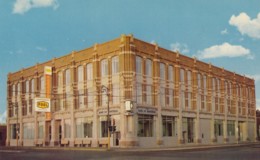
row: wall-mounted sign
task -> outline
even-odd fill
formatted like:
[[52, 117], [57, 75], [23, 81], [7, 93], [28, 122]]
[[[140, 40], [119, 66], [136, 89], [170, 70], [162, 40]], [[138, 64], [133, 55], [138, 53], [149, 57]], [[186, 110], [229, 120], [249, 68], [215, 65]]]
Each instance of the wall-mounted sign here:
[[140, 107], [138, 108], [137, 109], [137, 113], [140, 114], [153, 115], [157, 115], [157, 109], [155, 108], [144, 108]]
[[[109, 115], [115, 115], [120, 114], [120, 109], [116, 108], [110, 108], [109, 111]], [[98, 111], [98, 115], [107, 115], [107, 109], [101, 109], [99, 110]]]
[[35, 98], [35, 111], [38, 112], [48, 112], [52, 111], [50, 109], [51, 106], [50, 99], [46, 98]]
[[52, 75], [52, 67], [48, 66], [45, 66], [44, 69], [44, 74], [47, 75]]

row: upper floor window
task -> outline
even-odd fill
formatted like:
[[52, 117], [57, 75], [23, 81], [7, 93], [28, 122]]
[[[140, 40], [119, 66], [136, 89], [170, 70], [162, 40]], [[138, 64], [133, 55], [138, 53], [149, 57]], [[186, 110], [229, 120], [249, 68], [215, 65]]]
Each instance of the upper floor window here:
[[12, 95], [16, 95], [16, 88], [15, 84], [13, 85], [12, 86]]
[[145, 66], [146, 64], [146, 68], [145, 71], [146, 69], [146, 74], [148, 77], [152, 77], [152, 61], [150, 59], [146, 59], [146, 60], [145, 64], [146, 62]]
[[41, 77], [40, 78], [40, 90], [44, 90], [45, 88], [45, 83], [44, 76], [43, 76]]
[[24, 94], [29, 94], [29, 89], [30, 85], [29, 84], [29, 80], [27, 80], [25, 84], [26, 86], [26, 92], [25, 90], [26, 93]]
[[32, 79], [31, 82], [31, 92], [33, 95], [35, 91], [34, 86], [34, 82], [35, 84], [34, 79]]
[[165, 64], [164, 63], [160, 63], [160, 78], [164, 80], [165, 78]]
[[180, 82], [184, 82], [185, 77], [184, 76], [185, 72], [184, 69], [180, 69]]
[[173, 81], [173, 66], [170, 65], [168, 68], [168, 79], [169, 81]]
[[58, 81], [58, 84], [56, 85], [61, 86], [63, 85], [63, 76], [61, 71], [59, 72], [58, 72], [57, 76], [58, 74], [58, 79], [57, 77]]
[[93, 67], [92, 63], [88, 63], [90, 64], [87, 64], [87, 80], [92, 80], [93, 78]]
[[191, 72], [192, 71], [188, 70], [187, 75], [187, 81], [188, 87], [191, 87], [192, 80], [191, 79]]
[[65, 70], [65, 84], [68, 85], [72, 82], [71, 81], [70, 69], [66, 69], [68, 70]]
[[112, 75], [117, 74], [119, 71], [119, 57], [118, 56], [114, 56], [112, 59]]
[[78, 82], [83, 82], [84, 80], [84, 76], [83, 72], [84, 74], [83, 70], [83, 66], [79, 66], [77, 70], [78, 75], [77, 73], [78, 77]]
[[21, 91], [21, 87], [19, 86], [21, 86], [19, 82], [17, 85], [17, 95], [18, 95], [22, 94], [20, 93]]
[[142, 74], [142, 58], [138, 56], [136, 56], [136, 73]]
[[109, 60], [105, 59], [101, 61], [101, 77], [107, 76], [108, 74], [108, 61]]
[[203, 75], [203, 85], [204, 91], [206, 91], [207, 85], [207, 76], [205, 75]]
[[198, 88], [199, 88], [203, 87], [201, 85], [202, 83], [201, 78], [202, 80], [201, 76], [202, 77], [200, 73], [198, 73], [197, 76]]

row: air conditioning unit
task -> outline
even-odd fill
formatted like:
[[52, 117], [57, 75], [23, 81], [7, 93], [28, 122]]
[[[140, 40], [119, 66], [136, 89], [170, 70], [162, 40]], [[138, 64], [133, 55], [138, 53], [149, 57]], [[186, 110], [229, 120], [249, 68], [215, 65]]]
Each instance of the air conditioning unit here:
[[126, 101], [125, 102], [125, 110], [129, 112], [131, 112], [133, 108], [133, 106], [132, 101], [128, 101], [130, 100]]

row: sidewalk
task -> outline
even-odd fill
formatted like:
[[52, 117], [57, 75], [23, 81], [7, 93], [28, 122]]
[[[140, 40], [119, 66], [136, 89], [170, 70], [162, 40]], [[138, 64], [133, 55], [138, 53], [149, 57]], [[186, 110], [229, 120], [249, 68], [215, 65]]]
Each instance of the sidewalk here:
[[[141, 148], [137, 147], [133, 148], [113, 148], [112, 146], [110, 151], [117, 152], [142, 152], [161, 151], [172, 151], [191, 150], [198, 150], [209, 149], [220, 148], [237, 147], [253, 145], [260, 145], [260, 142], [249, 142], [247, 143], [242, 143], [236, 144], [238, 143], [228, 144], [210, 144], [206, 145], [196, 144], [187, 144], [171, 147], [164, 146], [160, 147], [146, 148]], [[107, 148], [95, 148], [75, 147], [20, 147], [22, 146], [16, 147], [14, 146], [10, 147], [0, 146], [0, 150], [52, 150], [50, 151], [65, 150], [84, 151], [107, 151]]]

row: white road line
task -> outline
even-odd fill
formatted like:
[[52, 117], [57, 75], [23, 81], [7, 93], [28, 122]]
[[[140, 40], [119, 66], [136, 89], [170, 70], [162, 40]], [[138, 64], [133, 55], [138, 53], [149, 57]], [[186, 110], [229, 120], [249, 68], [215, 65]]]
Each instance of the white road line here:
[[0, 150], [0, 152], [11, 153], [20, 153], [25, 151], [17, 150]]

